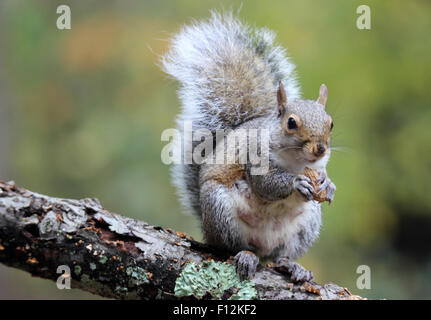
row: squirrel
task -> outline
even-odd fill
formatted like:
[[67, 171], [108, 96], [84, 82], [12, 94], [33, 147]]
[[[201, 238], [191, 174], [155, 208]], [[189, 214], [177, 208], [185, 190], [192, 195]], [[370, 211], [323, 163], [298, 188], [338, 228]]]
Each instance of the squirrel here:
[[[306, 167], [316, 170], [319, 174], [320, 187], [316, 193], [326, 190], [326, 199], [331, 203], [334, 197], [335, 186], [327, 175], [326, 168], [330, 154], [330, 143], [333, 121], [325, 109], [328, 93], [327, 87], [323, 84], [320, 88], [318, 100], [301, 99], [294, 66], [283, 48], [274, 44], [275, 34], [264, 28], [250, 28], [231, 13], [212, 13], [209, 19], [185, 27], [172, 40], [170, 49], [162, 58], [162, 70], [180, 82], [178, 94], [182, 103], [182, 111], [176, 121], [180, 130], [184, 121], [192, 121], [192, 132], [207, 129], [214, 133], [218, 130], [226, 130], [231, 133], [241, 129], [252, 128], [269, 131], [269, 165], [266, 174], [253, 174], [251, 163], [215, 164], [199, 163], [177, 164], [172, 167], [173, 182], [183, 205], [191, 212], [199, 216], [205, 241], [209, 244], [231, 252], [234, 256], [233, 262], [241, 279], [252, 279], [261, 259], [272, 259], [277, 269], [289, 275], [292, 281], [310, 281], [314, 279], [313, 273], [294, 261], [302, 256], [318, 237], [321, 224], [321, 204], [313, 199], [314, 188], [310, 179], [302, 173]], [[213, 147], [214, 153], [227, 152], [224, 148]], [[197, 141], [189, 141], [195, 149]]]

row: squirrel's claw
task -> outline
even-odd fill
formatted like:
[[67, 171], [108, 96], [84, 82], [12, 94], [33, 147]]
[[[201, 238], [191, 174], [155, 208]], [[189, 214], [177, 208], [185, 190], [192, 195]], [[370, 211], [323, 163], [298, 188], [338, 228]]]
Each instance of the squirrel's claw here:
[[256, 272], [257, 266], [259, 262], [259, 258], [252, 252], [250, 251], [245, 250], [238, 252], [234, 258], [233, 264], [235, 265], [237, 273], [239, 276], [241, 280], [249, 279], [253, 278]]
[[307, 270], [302, 266], [299, 264], [295, 262], [290, 262], [288, 259], [284, 258], [280, 258], [276, 260], [276, 264], [275, 268], [280, 272], [290, 274], [290, 280], [294, 282], [307, 282], [312, 281], [314, 280], [314, 276], [312, 271]]
[[326, 174], [327, 173], [321, 173], [321, 174], [318, 181], [321, 183], [320, 186], [317, 191], [317, 194], [319, 194], [324, 190], [326, 190], [327, 194], [326, 198], [329, 202], [330, 205], [332, 201], [333, 201], [336, 188], [335, 184], [332, 182]]
[[314, 187], [312, 186], [311, 181], [309, 178], [304, 175], [298, 175], [295, 180], [294, 183], [295, 190], [296, 190], [301, 194], [308, 200], [312, 200], [313, 198]]
[[329, 202], [330, 205], [334, 198], [335, 189], [336, 191], [336, 186], [331, 182], [328, 186], [326, 190], [327, 190], [327, 196], [326, 198]]

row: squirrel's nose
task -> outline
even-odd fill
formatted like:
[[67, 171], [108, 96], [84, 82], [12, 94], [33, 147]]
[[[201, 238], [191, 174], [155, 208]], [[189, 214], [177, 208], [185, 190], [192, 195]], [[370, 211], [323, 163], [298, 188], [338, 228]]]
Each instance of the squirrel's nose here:
[[314, 152], [316, 156], [319, 156], [323, 154], [326, 150], [325, 146], [322, 144], [317, 144], [316, 149], [315, 147], [315, 152]]

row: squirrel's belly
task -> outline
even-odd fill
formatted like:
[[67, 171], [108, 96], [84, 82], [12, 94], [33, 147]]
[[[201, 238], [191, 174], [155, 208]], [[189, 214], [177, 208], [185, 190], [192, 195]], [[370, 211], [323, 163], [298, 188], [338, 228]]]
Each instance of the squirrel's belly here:
[[316, 214], [316, 204], [311, 201], [305, 202], [300, 194], [293, 194], [287, 198], [282, 200], [269, 203], [263, 203], [258, 200], [250, 193], [249, 189], [245, 191], [240, 188], [236, 188], [232, 193], [236, 206], [236, 218], [243, 236], [248, 245], [255, 249], [256, 254], [262, 257], [272, 255], [275, 249], [279, 248], [296, 239], [299, 232], [308, 224], [308, 220], [312, 219], [311, 216]]

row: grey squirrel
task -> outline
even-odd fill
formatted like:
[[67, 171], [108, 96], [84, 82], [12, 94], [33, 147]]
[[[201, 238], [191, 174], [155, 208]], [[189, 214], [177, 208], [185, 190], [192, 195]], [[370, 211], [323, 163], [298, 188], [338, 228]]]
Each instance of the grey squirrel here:
[[[210, 244], [236, 254], [234, 260], [238, 274], [243, 278], [252, 278], [261, 258], [273, 259], [277, 267], [290, 275], [292, 281], [311, 281], [314, 275], [295, 262], [317, 239], [321, 225], [321, 204], [313, 199], [314, 189], [309, 178], [301, 173], [307, 167], [319, 172], [320, 191], [325, 189], [329, 203], [334, 199], [335, 186], [327, 176], [326, 167], [330, 154], [330, 140], [333, 122], [325, 110], [327, 98], [327, 89], [325, 85], [321, 86], [317, 101], [300, 99], [300, 94], [294, 71], [295, 67], [286, 56], [285, 50], [274, 44], [274, 34], [266, 29], [253, 29], [242, 23], [230, 13], [213, 13], [210, 19], [184, 27], [180, 33], [173, 38], [170, 49], [162, 60], [163, 70], [180, 82], [179, 96], [182, 102], [182, 111], [177, 120], [179, 129], [185, 120], [191, 120], [193, 133], [202, 128], [214, 132], [219, 129], [234, 131], [243, 128], [265, 129], [269, 131], [269, 171], [262, 175], [251, 174], [251, 163], [217, 164], [196, 163], [173, 165], [172, 170], [173, 180], [183, 204], [187, 209], [200, 217], [205, 240]], [[196, 147], [196, 141], [191, 141], [192, 145]]]

